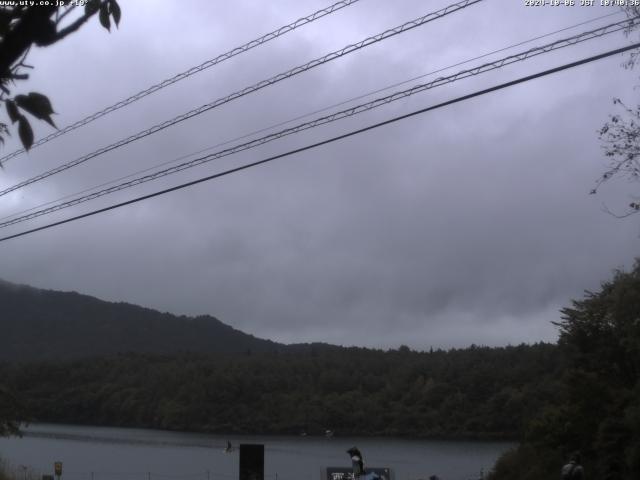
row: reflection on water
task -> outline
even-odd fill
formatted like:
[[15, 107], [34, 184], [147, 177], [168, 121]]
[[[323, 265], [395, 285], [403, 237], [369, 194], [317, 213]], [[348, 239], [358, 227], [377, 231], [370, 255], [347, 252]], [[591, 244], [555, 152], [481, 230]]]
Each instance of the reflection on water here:
[[270, 480], [320, 480], [322, 468], [351, 466], [346, 450], [355, 445], [362, 451], [366, 467], [391, 467], [394, 480], [412, 480], [428, 478], [433, 473], [445, 480], [464, 480], [477, 477], [481, 469], [488, 472], [499, 455], [510, 447], [511, 443], [499, 442], [439, 441], [374, 438], [335, 437], [231, 436], [170, 432], [153, 430], [37, 424], [27, 428], [22, 438], [0, 439], [0, 456], [16, 465], [30, 465], [40, 474], [52, 474], [54, 461], [63, 461], [63, 480], [224, 480], [238, 477], [238, 449], [230, 453], [224, 452], [229, 440], [234, 446], [243, 443], [261, 443], [265, 445], [265, 479]]

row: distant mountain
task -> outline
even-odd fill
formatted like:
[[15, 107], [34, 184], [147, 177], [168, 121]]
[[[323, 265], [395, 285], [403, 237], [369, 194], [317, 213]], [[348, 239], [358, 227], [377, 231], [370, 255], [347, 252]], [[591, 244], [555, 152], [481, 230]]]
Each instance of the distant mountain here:
[[109, 302], [74, 292], [65, 292], [37, 289], [0, 280], [0, 361], [32, 361], [101, 356], [127, 352], [167, 354], [180, 352], [223, 353], [268, 352], [288, 348], [281, 344], [258, 338], [235, 329], [210, 316], [186, 317], [161, 312], [131, 304]]

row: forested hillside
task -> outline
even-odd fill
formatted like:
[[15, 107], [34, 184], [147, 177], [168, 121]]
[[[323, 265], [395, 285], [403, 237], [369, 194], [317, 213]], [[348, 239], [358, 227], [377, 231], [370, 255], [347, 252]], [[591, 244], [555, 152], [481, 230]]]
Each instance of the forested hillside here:
[[213, 353], [223, 352], [272, 351], [283, 346], [271, 341], [257, 338], [234, 329], [211, 316], [189, 317], [172, 315], [130, 304], [108, 302], [73, 292], [63, 292], [39, 289], [0, 281], [0, 361], [28, 361], [52, 359], [68, 359], [92, 356], [110, 355], [123, 352], [174, 353], [187, 351]]
[[[0, 363], [3, 390], [18, 408], [0, 409], [4, 419], [18, 417], [38, 421], [145, 427], [226, 433], [248, 433], [319, 434], [330, 428], [339, 435], [403, 435], [454, 438], [519, 438], [522, 445], [499, 460], [490, 480], [557, 480], [561, 466], [571, 452], [581, 451], [589, 478], [628, 480], [640, 477], [640, 261], [631, 272], [617, 272], [613, 279], [564, 310], [557, 324], [560, 334], [558, 345], [540, 344], [494, 348], [484, 347], [416, 352], [405, 347], [387, 351], [314, 345], [288, 347], [246, 336], [212, 319], [192, 321], [128, 305], [111, 304], [75, 294], [40, 293], [23, 287], [3, 286], [3, 292], [16, 287], [28, 300], [43, 295], [15, 317], [50, 330], [46, 323], [72, 325], [89, 335], [82, 322], [107, 335], [111, 327], [120, 333], [130, 331], [118, 317], [122, 311], [140, 314], [130, 322], [149, 327], [153, 345], [163, 345], [162, 337], [176, 331], [178, 348], [163, 355], [155, 353], [114, 353], [121, 345], [116, 345], [109, 356], [60, 361]], [[222, 347], [217, 353], [187, 352], [193, 334], [218, 325], [222, 333], [193, 343], [199, 347], [215, 345], [216, 338], [240, 339], [243, 348], [230, 353]], [[27, 300], [15, 301], [6, 296], [9, 311], [18, 310]], [[20, 327], [3, 320], [14, 339]], [[189, 325], [189, 333], [177, 333], [179, 325]], [[57, 312], [43, 319], [36, 312]], [[137, 343], [125, 343], [126, 351]]]
[[529, 346], [494, 348], [472, 347], [468, 349], [417, 353], [405, 347], [387, 352], [363, 349], [310, 349], [305, 352], [207, 356], [199, 355], [162, 356], [140, 355], [122, 355], [114, 358], [0, 367], [0, 375], [22, 401], [31, 419], [41, 421], [148, 427], [212, 432], [318, 434], [329, 428], [338, 434], [381, 435], [407, 435], [445, 437], [515, 438], [521, 434], [523, 422], [531, 418], [557, 391], [556, 380], [562, 364], [556, 347], [547, 343]]

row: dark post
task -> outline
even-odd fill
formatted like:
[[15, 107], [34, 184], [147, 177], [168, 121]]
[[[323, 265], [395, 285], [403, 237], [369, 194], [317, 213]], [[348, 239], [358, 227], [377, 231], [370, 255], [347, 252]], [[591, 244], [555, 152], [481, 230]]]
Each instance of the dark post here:
[[239, 457], [240, 461], [239, 472], [239, 480], [264, 480], [264, 445], [260, 444], [241, 444]]

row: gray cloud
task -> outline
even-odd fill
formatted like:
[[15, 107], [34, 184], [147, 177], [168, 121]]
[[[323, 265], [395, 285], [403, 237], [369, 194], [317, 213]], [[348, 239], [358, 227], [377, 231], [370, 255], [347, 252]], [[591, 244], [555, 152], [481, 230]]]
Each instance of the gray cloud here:
[[[605, 164], [595, 133], [611, 110], [612, 95], [636, 99], [635, 74], [621, 69], [617, 57], [421, 116], [207, 184], [0, 245], [0, 266], [4, 279], [54, 289], [75, 290], [111, 300], [123, 300], [177, 313], [215, 315], [225, 322], [257, 335], [288, 342], [315, 341], [390, 347], [403, 343], [420, 348], [555, 340], [558, 309], [608, 277], [612, 268], [629, 265], [638, 253], [638, 220], [618, 221], [602, 212], [601, 202], [619, 206], [636, 185], [621, 183], [595, 197], [586, 195]], [[530, 10], [514, 2], [488, 2], [223, 107], [1, 200], [0, 213], [5, 214], [174, 158], [339, 101], [558, 28], [611, 11], [600, 9]], [[57, 47], [34, 52], [35, 75], [29, 87], [50, 94], [62, 125], [325, 4], [323, 2], [240, 2], [232, 8], [214, 9], [210, 2], [194, 2], [186, 9], [171, 3], [144, 2], [123, 3], [122, 29], [109, 35], [93, 24]], [[368, 1], [183, 82], [9, 163], [0, 180], [6, 186], [133, 132], [348, 43], [426, 12], [423, 2]], [[620, 35], [435, 90], [356, 118], [285, 139], [252, 151], [56, 215], [54, 220], [290, 149], [342, 132], [623, 43]]]

